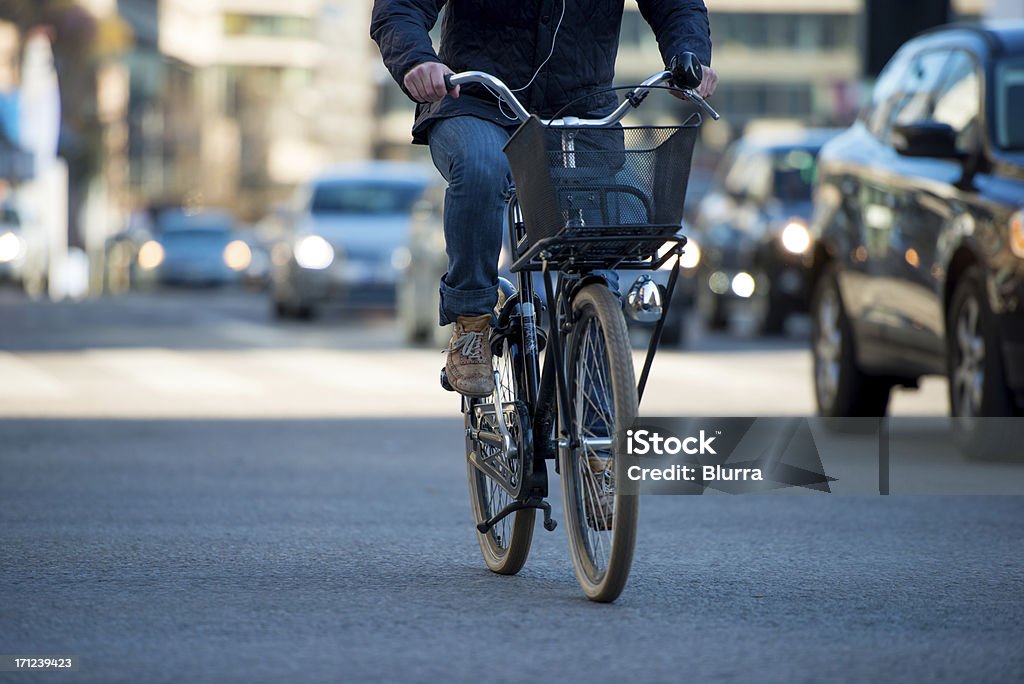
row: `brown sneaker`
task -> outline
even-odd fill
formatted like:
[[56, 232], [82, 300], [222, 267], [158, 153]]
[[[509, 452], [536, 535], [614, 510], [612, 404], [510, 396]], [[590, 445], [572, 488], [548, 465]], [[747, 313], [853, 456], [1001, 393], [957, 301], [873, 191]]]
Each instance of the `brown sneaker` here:
[[[585, 511], [588, 525], [593, 529], [599, 531], [612, 530], [614, 509], [614, 475], [611, 458], [593, 455], [587, 458], [589, 469], [593, 475], [593, 482], [584, 483]], [[593, 491], [592, 486], [599, 488], [597, 492]]]
[[461, 394], [474, 397], [487, 397], [494, 391], [494, 384], [490, 344], [491, 324], [491, 314], [484, 314], [477, 316], [458, 316], [447, 352], [446, 374], [448, 381], [455, 390]]

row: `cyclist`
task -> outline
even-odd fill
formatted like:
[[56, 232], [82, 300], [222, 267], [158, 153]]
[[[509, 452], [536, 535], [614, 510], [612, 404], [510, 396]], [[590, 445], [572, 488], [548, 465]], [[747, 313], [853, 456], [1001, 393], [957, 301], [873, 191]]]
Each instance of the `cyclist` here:
[[[440, 324], [455, 323], [446, 365], [447, 380], [458, 392], [470, 396], [487, 396], [494, 390], [489, 339], [492, 315], [498, 296], [498, 262], [503, 234], [503, 203], [512, 178], [502, 148], [518, 124], [482, 86], [445, 91], [444, 75], [469, 69], [488, 72], [505, 81], [529, 110], [546, 119], [557, 115], [598, 118], [610, 112], [618, 102], [614, 93], [587, 95], [611, 86], [623, 11], [621, 0], [374, 0], [370, 34], [380, 48], [385, 65], [406, 94], [418, 103], [412, 142], [429, 145], [434, 164], [449, 183], [443, 216], [449, 268], [440, 281]], [[674, 55], [693, 51], [704, 65], [704, 79], [696, 92], [705, 97], [714, 93], [718, 78], [710, 67], [711, 45], [708, 18], [704, 0], [637, 0], [640, 11], [653, 30], [666, 65]], [[446, 5], [439, 55], [434, 51], [429, 33]]]

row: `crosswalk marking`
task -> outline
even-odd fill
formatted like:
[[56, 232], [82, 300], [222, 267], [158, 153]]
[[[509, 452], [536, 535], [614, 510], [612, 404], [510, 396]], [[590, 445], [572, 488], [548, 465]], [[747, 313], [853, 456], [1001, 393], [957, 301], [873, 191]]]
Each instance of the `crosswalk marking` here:
[[[284, 375], [296, 383], [320, 385], [341, 390], [382, 392], [401, 391], [420, 379], [424, 364], [419, 358], [412, 362], [404, 361], [399, 354], [383, 354], [379, 352], [345, 351], [311, 349], [305, 350], [252, 352], [249, 356], [255, 365]], [[441, 368], [442, 360], [438, 354], [437, 369]]]
[[249, 396], [262, 392], [261, 383], [237, 373], [229, 372], [193, 354], [165, 349], [136, 349], [132, 350], [90, 350], [83, 353], [88, 361], [116, 374], [122, 378], [163, 394], [196, 396], [210, 395]]
[[[0, 352], [0, 422], [14, 416], [247, 418], [458, 417], [459, 397], [441, 390], [436, 379], [444, 358], [434, 350], [297, 348], [203, 349], [173, 349], [154, 347], [18, 353]], [[810, 355], [800, 350], [743, 357], [709, 353], [662, 354], [656, 361], [642, 410], [648, 415], [756, 415], [766, 405], [764, 397], [776, 396], [778, 387], [803, 378], [772, 410], [781, 415], [806, 415], [814, 412]], [[946, 411], [942, 382], [914, 395], [898, 395], [893, 402], [904, 411], [932, 415]]]
[[21, 398], [46, 398], [61, 399], [70, 397], [72, 393], [68, 385], [34, 363], [14, 353], [0, 351], [0, 399], [7, 400]]

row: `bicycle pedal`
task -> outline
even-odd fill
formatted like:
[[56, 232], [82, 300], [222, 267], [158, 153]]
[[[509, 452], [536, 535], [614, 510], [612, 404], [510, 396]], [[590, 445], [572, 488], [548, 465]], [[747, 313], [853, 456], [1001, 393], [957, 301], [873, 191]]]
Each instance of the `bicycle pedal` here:
[[441, 387], [445, 390], [449, 392], [455, 392], [454, 387], [450, 383], [447, 377], [446, 368], [442, 368], [440, 375], [440, 381]]

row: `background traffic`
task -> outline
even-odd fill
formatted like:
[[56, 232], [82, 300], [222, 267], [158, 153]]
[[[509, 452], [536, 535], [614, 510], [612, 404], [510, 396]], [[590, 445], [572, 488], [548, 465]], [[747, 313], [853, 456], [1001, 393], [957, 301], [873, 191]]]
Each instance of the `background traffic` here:
[[[0, 16], [0, 177], [0, 278], [34, 297], [77, 298], [181, 287], [242, 287], [261, 296], [276, 319], [353, 318], [366, 309], [396, 312], [402, 337], [410, 344], [441, 344], [447, 333], [436, 326], [437, 280], [446, 266], [440, 222], [444, 187], [421, 150], [407, 145], [410, 104], [379, 68], [364, 25], [370, 4], [313, 0], [271, 13], [238, 2], [190, 11], [185, 2], [14, 2]], [[689, 191], [685, 230], [690, 240], [665, 332], [666, 345], [684, 348], [707, 333], [809, 339], [818, 409], [828, 415], [882, 415], [893, 387], [915, 387], [925, 374], [948, 377], [951, 410], [958, 415], [1017, 415], [1024, 404], [1024, 232], [1020, 116], [1024, 103], [1024, 28], [940, 30], [903, 46], [875, 84], [873, 77], [912, 32], [949, 19], [1024, 18], [1011, 2], [935, 2], [914, 15], [889, 3], [842, 1], [817, 14], [776, 2], [770, 9], [723, 1], [710, 8], [724, 121], [706, 128]], [[618, 81], [649, 71], [658, 54], [634, 4], [626, 3]], [[646, 122], [675, 121], [687, 114], [679, 103], [642, 109]], [[186, 40], [186, 18], [210, 40]], [[344, 36], [352, 49], [332, 48]]]

